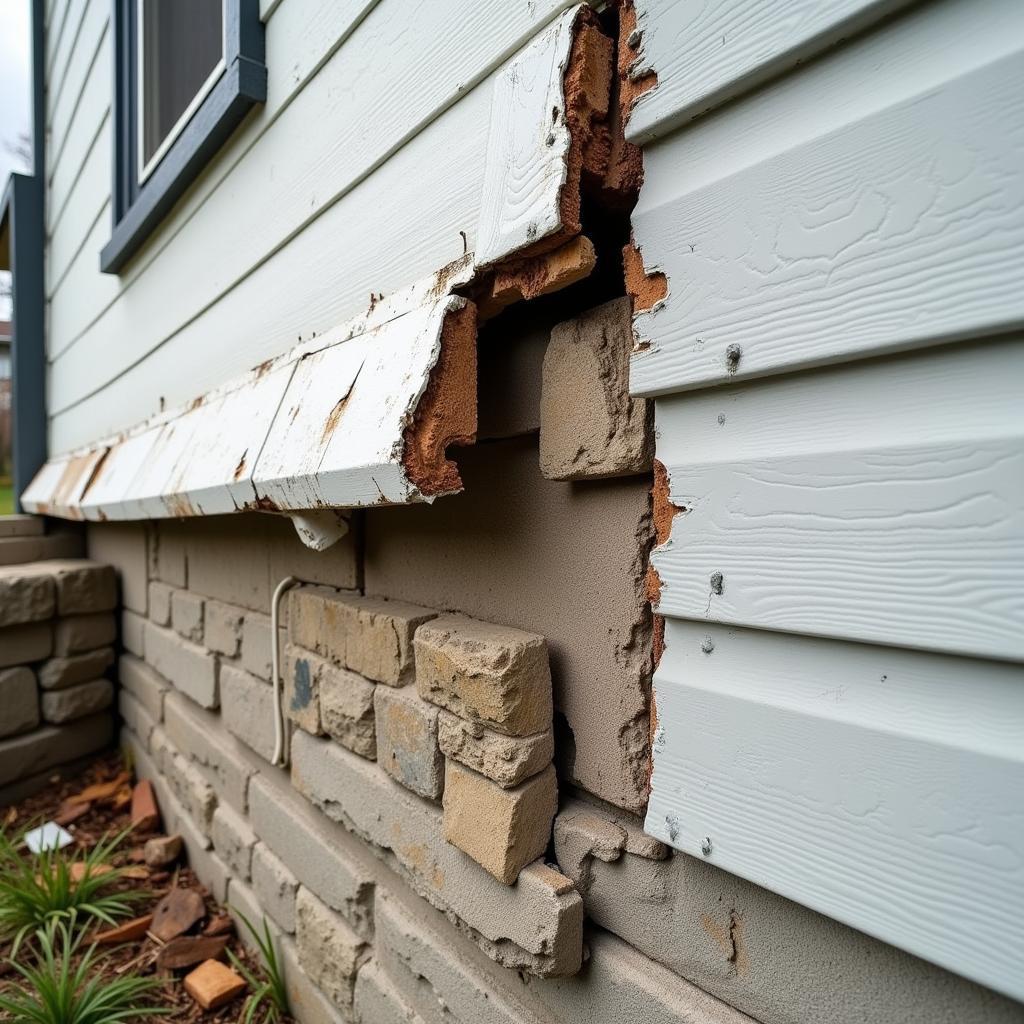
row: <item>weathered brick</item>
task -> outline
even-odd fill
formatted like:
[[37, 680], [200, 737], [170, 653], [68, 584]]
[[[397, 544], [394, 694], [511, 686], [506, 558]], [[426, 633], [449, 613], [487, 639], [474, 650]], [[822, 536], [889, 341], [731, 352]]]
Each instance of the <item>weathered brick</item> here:
[[551, 827], [557, 808], [557, 782], [553, 765], [513, 789], [504, 789], [489, 779], [449, 759], [446, 763], [444, 795], [444, 838], [468, 854], [496, 878], [506, 884], [513, 884], [522, 868], [544, 855], [551, 834]]
[[223, 664], [220, 672], [221, 710], [224, 724], [230, 732], [266, 761], [270, 761], [274, 751], [274, 720], [276, 713], [271, 686], [234, 665]]
[[395, 689], [388, 687], [377, 687], [374, 697], [377, 743], [377, 760], [392, 777], [414, 792], [434, 801], [440, 797], [444, 786], [444, 761], [438, 746], [438, 709], [420, 698], [413, 687]]
[[0, 628], [0, 667], [28, 664], [48, 657], [52, 652], [52, 625], [48, 622], [38, 622]]
[[124, 607], [142, 615], [146, 614], [148, 573], [147, 554], [147, 523], [102, 523], [89, 525], [86, 533], [87, 553], [91, 560], [112, 565], [118, 574], [120, 583], [121, 603]]
[[41, 712], [44, 720], [56, 724], [72, 721], [103, 710], [109, 707], [113, 702], [114, 688], [111, 682], [103, 677], [84, 683], [54, 691], [44, 691], [41, 696]]
[[156, 722], [162, 721], [164, 698], [170, 688], [166, 681], [150, 666], [133, 655], [126, 654], [121, 656], [118, 662], [118, 679], [121, 687], [131, 693], [147, 711]]
[[335, 1005], [343, 1009], [351, 1007], [356, 974], [368, 954], [368, 945], [348, 924], [342, 917], [330, 909], [305, 888], [300, 886], [296, 899], [296, 940], [299, 962], [303, 969]]
[[[175, 796], [204, 837], [210, 838], [213, 816], [217, 803], [216, 795], [212, 787], [195, 765], [180, 752], [171, 747], [164, 750], [160, 757], [162, 772]], [[153, 731], [155, 738], [160, 728]]]
[[215, 810], [212, 817], [210, 834], [217, 853], [234, 874], [248, 881], [251, 875], [253, 849], [257, 841], [257, 837], [244, 817], [226, 805], [219, 805]]
[[424, 698], [466, 719], [478, 721], [502, 733], [523, 736], [545, 731], [552, 725], [552, 691], [546, 641], [542, 637], [516, 629], [482, 622], [464, 616], [447, 615], [421, 626], [415, 636], [417, 689]]
[[151, 622], [147, 622], [145, 632], [145, 649], [147, 662], [169, 681], [177, 689], [203, 708], [216, 708], [219, 703], [218, 665], [216, 656], [180, 637], [171, 630], [162, 628]]
[[376, 733], [374, 709], [374, 684], [354, 672], [331, 665], [322, 659], [317, 659], [317, 666], [310, 657], [311, 670], [319, 677], [319, 696], [321, 725], [324, 732], [339, 743], [363, 757], [370, 759], [376, 758]]
[[71, 558], [83, 555], [83, 545], [81, 537], [76, 533], [63, 532], [57, 534], [32, 537], [18, 537], [0, 538], [0, 565], [15, 565], [37, 562], [41, 560]]
[[114, 664], [114, 650], [108, 647], [78, 655], [51, 658], [40, 665], [37, 670], [39, 683], [44, 690], [58, 690], [97, 679]]
[[165, 583], [184, 588], [188, 585], [186, 538], [189, 528], [195, 528], [191, 522], [187, 527], [183, 522], [168, 520], [148, 523], [148, 549], [149, 575]]
[[139, 613], [126, 609], [122, 612], [121, 621], [121, 638], [123, 649], [142, 659], [145, 653], [144, 642], [145, 618]]
[[283, 707], [286, 717], [302, 729], [315, 735], [322, 734], [320, 711], [320, 677], [326, 662], [295, 645], [289, 643], [285, 649], [283, 672]]
[[164, 702], [164, 727], [166, 734], [180, 750], [187, 751], [203, 773], [213, 784], [218, 794], [235, 809], [244, 813], [247, 808], [247, 796], [249, 781], [257, 770], [257, 759], [247, 748], [227, 732], [218, 716], [199, 708], [176, 692], [167, 692]]
[[144, 746], [148, 747], [153, 729], [157, 726], [157, 722], [142, 703], [126, 689], [122, 688], [118, 691], [118, 706], [121, 717], [125, 725], [134, 732]]
[[455, 1019], [476, 1024], [534, 1024], [538, 1021], [557, 1021], [561, 1024], [591, 1024], [608, 1021], [654, 1024], [753, 1024], [751, 1019], [653, 962], [617, 938], [596, 928], [589, 930], [586, 937], [591, 956], [584, 970], [575, 976], [546, 979], [542, 984], [526, 981], [509, 971], [498, 972], [437, 911], [379, 891], [375, 907], [376, 922], [375, 956], [404, 998], [432, 1024]]
[[361, 863], [368, 854], [361, 844], [341, 827], [313, 809], [305, 800], [296, 800], [294, 791], [282, 780], [261, 774], [250, 783], [250, 817], [254, 829], [268, 849], [276, 855], [303, 885], [333, 909], [342, 914], [355, 930], [367, 937], [372, 934], [372, 905], [374, 877]]
[[284, 973], [290, 1011], [301, 1024], [340, 1024], [351, 1019], [348, 1015], [344, 1016], [326, 997], [303, 970], [300, 964], [294, 942], [284, 939], [279, 945], [279, 953]]
[[0, 741], [0, 785], [41, 772], [99, 750], [109, 744], [113, 735], [113, 717], [107, 713], [100, 713], [63, 726], [46, 726], [33, 732]]
[[[261, 679], [268, 681], [272, 679], [272, 656], [270, 616], [256, 612], [246, 612], [243, 622], [241, 641], [241, 664], [245, 670]], [[283, 653], [287, 635], [285, 630], [279, 626], [279, 653]]]
[[74, 655], [111, 645], [116, 637], [116, 622], [113, 612], [101, 612], [68, 617], [58, 620], [54, 627], [54, 654], [61, 656]]
[[281, 952], [283, 936], [280, 928], [271, 920], [267, 919], [264, 910], [252, 888], [237, 878], [231, 878], [228, 888], [228, 912], [235, 922], [237, 934], [241, 940], [259, 960], [263, 961], [262, 955], [249, 928], [246, 924], [246, 918], [262, 940], [264, 933], [264, 923], [266, 923], [277, 951]]
[[615, 299], [554, 327], [543, 362], [540, 413], [539, 459], [542, 475], [549, 480], [577, 480], [643, 473], [651, 470], [653, 453], [653, 402], [629, 396], [629, 362], [633, 345], [631, 303], [628, 297]]
[[323, 587], [301, 587], [291, 591], [289, 607], [289, 635], [292, 642], [316, 653], [338, 665], [356, 672], [374, 681], [400, 687], [413, 679], [413, 659], [412, 638], [417, 627], [435, 616], [436, 612], [419, 606], [339, 592]]
[[206, 646], [212, 650], [232, 658], [238, 656], [241, 642], [243, 618], [241, 609], [213, 600], [207, 600], [205, 604], [204, 619], [204, 634]]
[[56, 591], [56, 613], [62, 616], [112, 610], [116, 607], [118, 598], [117, 578], [112, 566], [90, 561], [86, 559], [65, 559], [37, 563], [42, 570], [53, 574]]
[[357, 1019], [375, 1024], [423, 1024], [423, 1020], [400, 996], [384, 971], [376, 961], [370, 959], [360, 970], [355, 984], [354, 995], [354, 1008]]
[[196, 643], [201, 643], [203, 638], [204, 602], [203, 598], [186, 590], [175, 590], [171, 596], [171, 620], [174, 630], [187, 639]]
[[148, 590], [148, 619], [160, 626], [169, 626], [171, 621], [171, 604], [173, 588], [164, 582], [151, 579]]
[[35, 728], [40, 722], [40, 703], [35, 673], [28, 667], [21, 666], [0, 671], [0, 738], [19, 734]]
[[[334, 820], [373, 845], [391, 851], [413, 889], [436, 906], [461, 918], [473, 930], [474, 938], [491, 957], [508, 966], [541, 975], [570, 974], [579, 969], [582, 952], [582, 903], [570, 880], [539, 862], [522, 870], [515, 887], [506, 886], [493, 879], [470, 858], [443, 839], [440, 808], [405, 789], [373, 763], [364, 760], [336, 745], [300, 732], [293, 737], [292, 776], [295, 787]], [[265, 835], [257, 823], [256, 832]]]
[[277, 857], [264, 842], [258, 842], [253, 850], [251, 864], [252, 885], [258, 901], [272, 919], [285, 931], [290, 933], [295, 931], [295, 904], [299, 881], [282, 860]]
[[56, 589], [52, 576], [40, 571], [38, 565], [30, 566], [0, 566], [0, 627], [44, 620], [53, 616], [56, 606]]
[[477, 722], [469, 722], [446, 711], [440, 711], [438, 721], [438, 743], [443, 754], [471, 768], [506, 788], [512, 787], [543, 770], [552, 760], [554, 753], [553, 730], [522, 737], [511, 737], [488, 728]]

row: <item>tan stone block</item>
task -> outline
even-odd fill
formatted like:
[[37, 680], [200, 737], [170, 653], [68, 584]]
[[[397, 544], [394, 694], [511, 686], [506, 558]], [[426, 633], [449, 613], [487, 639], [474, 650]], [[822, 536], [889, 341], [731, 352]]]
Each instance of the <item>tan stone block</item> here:
[[79, 655], [51, 658], [38, 667], [38, 677], [40, 685], [44, 690], [55, 690], [98, 679], [114, 662], [114, 650], [109, 647]]
[[57, 613], [62, 616], [112, 610], [117, 606], [118, 588], [116, 574], [112, 566], [83, 559], [63, 559], [38, 563], [40, 570], [53, 573], [56, 589]]
[[212, 650], [232, 658], [238, 656], [242, 633], [243, 613], [239, 608], [208, 599], [205, 603], [204, 620], [204, 634], [206, 646]]
[[445, 839], [469, 855], [498, 880], [508, 885], [514, 883], [522, 868], [541, 857], [547, 847], [557, 806], [557, 780], [553, 765], [514, 789], [504, 789], [489, 779], [449, 759], [446, 763], [443, 822]]
[[653, 462], [653, 403], [629, 395], [629, 362], [633, 344], [630, 299], [623, 296], [554, 327], [543, 363], [540, 414], [539, 460], [543, 477], [553, 480], [589, 479], [649, 472]]
[[44, 720], [56, 724], [72, 721], [108, 708], [113, 703], [114, 687], [110, 681], [102, 678], [57, 690], [44, 691], [41, 696], [41, 712]]
[[291, 641], [316, 653], [338, 665], [356, 672], [374, 681], [400, 686], [413, 679], [413, 635], [419, 625], [435, 616], [436, 612], [420, 606], [339, 592], [323, 587], [301, 587], [291, 592], [289, 611], [289, 636]]
[[398, 689], [378, 686], [374, 695], [377, 744], [377, 760], [390, 775], [407, 788], [428, 799], [437, 800], [441, 795], [444, 783], [444, 761], [438, 745], [438, 708], [422, 699], [412, 687]]
[[38, 566], [11, 565], [0, 567], [0, 627], [44, 620], [52, 616], [56, 606], [56, 594], [53, 578], [40, 570]]
[[552, 724], [552, 692], [547, 646], [543, 637], [513, 628], [486, 623], [463, 616], [451, 615], [438, 618], [420, 627], [415, 636], [417, 689], [425, 699], [466, 719], [482, 722], [499, 732], [516, 736], [525, 736], [550, 729]]
[[52, 654], [53, 638], [52, 625], [48, 622], [38, 622], [0, 628], [0, 667], [22, 665], [42, 660]]
[[282, 675], [284, 680], [282, 705], [285, 716], [306, 731], [314, 735], [322, 734], [320, 711], [320, 680], [322, 672], [328, 667], [326, 662], [300, 647], [289, 643], [286, 648]]
[[375, 685], [356, 673], [330, 665], [319, 659], [320, 665], [313, 670], [319, 674], [320, 715], [322, 728], [332, 738], [348, 749], [368, 759], [375, 759], [377, 750], [374, 705]]
[[0, 738], [26, 732], [36, 727], [40, 720], [39, 697], [35, 674], [29, 667], [19, 666], [0, 670], [0, 702], [2, 702], [2, 714], [0, 714]]
[[511, 737], [488, 728], [477, 722], [469, 722], [447, 711], [440, 711], [438, 721], [438, 741], [442, 753], [491, 779], [504, 788], [511, 788], [543, 770], [552, 760], [554, 753], [553, 730], [522, 737]]
[[184, 980], [184, 986], [189, 995], [205, 1010], [216, 1010], [233, 1001], [246, 991], [247, 985], [243, 978], [229, 967], [216, 960], [211, 959], [206, 961], [186, 976]]

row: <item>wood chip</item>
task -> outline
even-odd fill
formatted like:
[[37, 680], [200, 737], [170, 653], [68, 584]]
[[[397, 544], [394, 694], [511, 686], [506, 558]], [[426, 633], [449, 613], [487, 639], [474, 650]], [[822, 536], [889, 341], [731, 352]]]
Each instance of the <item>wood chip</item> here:
[[246, 991], [246, 984], [243, 978], [230, 968], [213, 959], [206, 961], [185, 977], [184, 986], [189, 995], [205, 1010], [215, 1010], [229, 1003]]
[[205, 916], [205, 905], [200, 895], [192, 889], [174, 888], [162, 898], [154, 910], [152, 932], [161, 942], [167, 942], [185, 933]]
[[94, 935], [92, 941], [100, 945], [114, 944], [137, 940], [143, 938], [151, 927], [153, 920], [153, 914], [148, 914], [125, 923], [98, 933]]
[[133, 796], [133, 789], [128, 786], [123, 786], [114, 796], [111, 801], [111, 805], [113, 809], [119, 811], [124, 809], [132, 802]]
[[164, 945], [157, 954], [156, 964], [159, 969], [170, 970], [191, 967], [210, 959], [223, 960], [229, 936], [181, 936]]
[[135, 865], [126, 867], [121, 870], [121, 877], [134, 880], [148, 880], [150, 877], [150, 871], [145, 865]]
[[212, 936], [229, 935], [234, 932], [235, 928], [234, 922], [228, 914], [221, 914], [212, 918], [203, 930], [203, 934], [207, 936]]
[[82, 817], [91, 810], [91, 803], [87, 802], [78, 802], [74, 800], [64, 800], [53, 820], [59, 825], [64, 826], [68, 825]]
[[131, 803], [131, 819], [134, 830], [142, 832], [150, 831], [158, 827], [160, 823], [160, 814], [154, 790], [149, 780], [140, 780], [133, 789]]
[[113, 779], [91, 785], [71, 799], [77, 802], [103, 802], [112, 799], [122, 787], [130, 781], [130, 775], [126, 772], [121, 772]]
[[93, 864], [91, 868], [87, 868], [87, 864], [82, 861], [75, 861], [70, 865], [69, 872], [70, 879], [74, 883], [80, 883], [88, 872], [89, 877], [95, 878], [109, 873], [115, 869], [111, 865], [102, 863], [98, 864]]

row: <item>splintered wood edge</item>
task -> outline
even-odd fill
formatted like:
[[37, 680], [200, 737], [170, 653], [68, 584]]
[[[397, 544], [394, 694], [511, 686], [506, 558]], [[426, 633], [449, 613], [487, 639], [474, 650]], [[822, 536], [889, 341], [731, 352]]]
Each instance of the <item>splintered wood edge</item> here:
[[402, 464], [408, 480], [424, 497], [455, 493], [462, 489], [462, 481], [455, 463], [445, 458], [448, 446], [473, 444], [476, 440], [477, 422], [477, 307], [467, 300], [462, 307], [446, 313], [440, 332], [440, 351], [425, 390], [417, 405], [412, 422], [404, 431]]

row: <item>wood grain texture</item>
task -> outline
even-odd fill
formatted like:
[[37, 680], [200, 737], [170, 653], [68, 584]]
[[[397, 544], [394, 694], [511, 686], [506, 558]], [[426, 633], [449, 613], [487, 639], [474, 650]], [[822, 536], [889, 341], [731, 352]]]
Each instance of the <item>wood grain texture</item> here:
[[[662, 399], [657, 402], [658, 456], [668, 468], [672, 501], [689, 511], [674, 520], [670, 541], [653, 556], [662, 582], [661, 612], [690, 618], [991, 657], [1024, 659], [1024, 461], [1024, 420], [1019, 383], [1024, 377], [1024, 338], [960, 345]], [[721, 572], [721, 593], [714, 592], [709, 581]]]
[[1020, 1000], [1024, 993], [1024, 822], [1024, 676], [1017, 666], [668, 620], [665, 653], [654, 681], [659, 714], [651, 799], [644, 829], [664, 842]]
[[[650, 347], [633, 358], [630, 383], [634, 393], [652, 395], [1011, 329], [1024, 321], [1024, 180], [1017, 171], [1024, 148], [1024, 8], [992, 3], [1007, 17], [964, 32], [964, 49], [949, 50], [948, 37], [965, 18], [963, 5], [946, 4], [939, 28], [907, 17], [887, 36], [854, 44], [764, 93], [767, 98], [729, 108], [706, 132], [698, 125], [646, 151], [644, 189], [632, 222], [647, 267], [667, 274], [670, 293], [663, 303], [635, 318], [635, 331]], [[856, 94], [848, 91], [870, 65], [872, 77]], [[715, 153], [713, 146], [725, 133], [733, 140]], [[820, 101], [803, 117], [808, 93]], [[729, 346], [738, 346], [738, 362], [727, 358]], [[1005, 34], [1012, 21], [1022, 32]]]
[[632, 142], [645, 144], [769, 78], [807, 59], [906, 4], [907, 0], [781, 0], [637, 0], [636, 9], [641, 51], [632, 72], [639, 75], [652, 70], [658, 75], [658, 87], [640, 96], [630, 115], [627, 134]]
[[479, 265], [487, 266], [558, 232], [562, 228], [561, 190], [566, 178], [566, 163], [571, 141], [566, 117], [563, 81], [572, 46], [574, 24], [579, 8], [569, 9], [502, 69], [493, 88], [486, 168], [476, 249]]
[[[544, 4], [511, 6], [498, 0], [466, 7], [456, 4], [460, 15], [449, 19], [434, 5], [420, 5], [401, 16], [402, 31], [395, 37], [395, 3], [378, 4], [258, 139], [202, 204], [201, 210], [148, 265], [145, 273], [126, 283], [122, 300], [113, 304], [77, 338], [54, 337], [53, 351], [59, 362], [52, 379], [51, 408], [57, 414], [93, 394], [148, 353], [174, 338], [184, 325], [226, 299], [251, 274], [297, 238], [440, 115], [523, 44], [567, 0], [545, 0]], [[468, 165], [455, 173], [480, 188], [481, 165]], [[269, 21], [268, 33], [283, 24], [295, 0], [288, 0]], [[368, 287], [358, 303], [336, 312], [328, 324], [355, 313], [369, 292], [386, 286]], [[165, 302], [165, 281], [175, 279], [182, 302]], [[262, 214], [257, 218], [240, 218], [237, 214], [239, 197]], [[411, 268], [402, 285], [438, 266]], [[350, 247], [350, 260], [365, 263], [368, 254]], [[487, 132], [488, 117], [470, 129], [472, 136]], [[468, 144], [457, 136], [448, 136], [447, 146]], [[292, 337], [307, 325], [292, 321]], [[311, 130], [316, 125], [333, 125], [330, 132]], [[334, 272], [344, 278], [344, 264]], [[422, 178], [422, 168], [410, 180]]]

